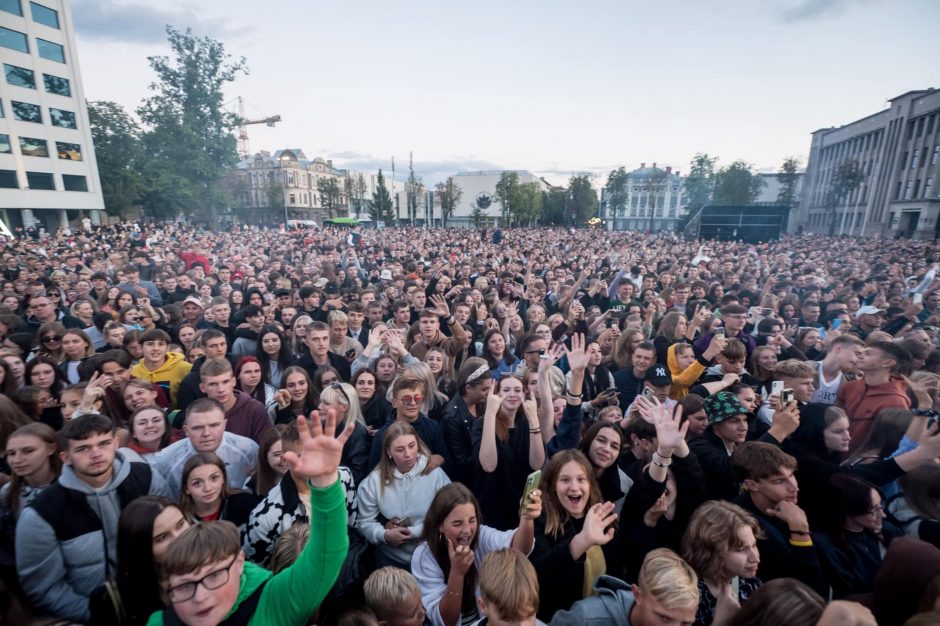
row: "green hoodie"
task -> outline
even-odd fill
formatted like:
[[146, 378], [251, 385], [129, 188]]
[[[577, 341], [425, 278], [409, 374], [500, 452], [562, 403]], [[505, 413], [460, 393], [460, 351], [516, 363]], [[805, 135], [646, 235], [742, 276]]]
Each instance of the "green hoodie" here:
[[[226, 618], [266, 581], [253, 617], [249, 621], [249, 626], [301, 626], [307, 623], [336, 581], [348, 550], [349, 541], [347, 527], [346, 498], [342, 483], [338, 480], [329, 487], [320, 489], [311, 486], [311, 507], [309, 540], [293, 565], [275, 575], [260, 566], [246, 561], [235, 606]], [[146, 626], [164, 626], [163, 611], [152, 614]]]

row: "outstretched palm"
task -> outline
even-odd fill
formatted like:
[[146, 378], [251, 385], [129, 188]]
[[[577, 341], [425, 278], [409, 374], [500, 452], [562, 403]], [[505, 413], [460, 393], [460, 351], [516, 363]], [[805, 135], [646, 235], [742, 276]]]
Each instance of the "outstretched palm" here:
[[339, 436], [335, 438], [336, 414], [334, 409], [328, 409], [325, 426], [321, 426], [321, 418], [318, 411], [312, 412], [310, 421], [299, 415], [296, 422], [301, 444], [301, 451], [300, 455], [292, 451], [284, 452], [284, 459], [290, 464], [292, 477], [309, 480], [314, 487], [327, 487], [338, 479], [337, 473], [341, 458], [343, 446], [354, 430], [354, 423], [350, 423]]
[[587, 367], [590, 357], [586, 349], [586, 344], [584, 334], [574, 334], [571, 338], [571, 347], [568, 351], [568, 361], [569, 365], [572, 370], [582, 370]]

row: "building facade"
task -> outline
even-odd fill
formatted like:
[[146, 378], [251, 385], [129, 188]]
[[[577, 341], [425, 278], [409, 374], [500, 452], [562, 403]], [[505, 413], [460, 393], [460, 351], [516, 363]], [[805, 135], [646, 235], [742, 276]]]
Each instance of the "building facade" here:
[[0, 0], [0, 59], [3, 75], [0, 79], [0, 217], [10, 229], [33, 226], [52, 232], [88, 216], [96, 223], [100, 222], [104, 207], [79, 65], [68, 0]]
[[809, 232], [863, 236], [906, 237], [931, 240], [940, 233], [940, 90], [928, 89], [907, 92], [890, 100], [887, 109], [837, 128], [822, 129], [813, 133], [799, 212], [798, 226]]
[[[473, 212], [478, 206], [487, 223], [502, 225], [502, 211], [500, 206], [495, 200], [496, 186], [504, 172], [513, 172], [517, 174], [519, 185], [536, 183], [541, 191], [548, 191], [552, 188], [545, 180], [526, 170], [488, 170], [484, 171], [467, 171], [454, 174], [453, 179], [462, 191], [461, 199], [448, 220], [448, 226], [460, 227], [470, 226]], [[440, 220], [440, 204], [432, 197], [429, 204], [433, 220]]]
[[608, 230], [640, 230], [649, 231], [674, 230], [686, 212], [687, 202], [684, 191], [684, 180], [679, 171], [673, 171], [671, 167], [659, 168], [655, 162], [650, 168], [643, 162], [640, 168], [628, 173], [623, 206], [615, 207], [606, 187], [601, 189], [599, 208], [599, 217], [605, 220]]
[[[377, 185], [377, 174], [335, 168], [331, 160], [325, 160], [319, 157], [309, 160], [301, 149], [283, 149], [273, 152], [261, 151], [241, 161], [237, 166], [238, 188], [236, 195], [242, 216], [252, 223], [282, 223], [286, 220], [309, 220], [321, 223], [326, 219], [340, 217], [369, 217], [372, 195]], [[332, 179], [336, 184], [338, 191], [331, 210], [320, 188], [320, 180]]]

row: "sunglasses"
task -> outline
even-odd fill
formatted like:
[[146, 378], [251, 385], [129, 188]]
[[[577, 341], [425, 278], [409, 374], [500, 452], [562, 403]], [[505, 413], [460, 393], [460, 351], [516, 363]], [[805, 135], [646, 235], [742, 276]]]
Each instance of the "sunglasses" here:
[[52, 343], [59, 342], [63, 339], [62, 338], [61, 336], [56, 335], [54, 336], [49, 336], [43, 337], [41, 341], [44, 343]]
[[399, 402], [400, 402], [404, 405], [418, 405], [422, 403], [424, 399], [424, 396], [420, 394], [416, 394], [413, 396], [403, 396], [399, 398]]

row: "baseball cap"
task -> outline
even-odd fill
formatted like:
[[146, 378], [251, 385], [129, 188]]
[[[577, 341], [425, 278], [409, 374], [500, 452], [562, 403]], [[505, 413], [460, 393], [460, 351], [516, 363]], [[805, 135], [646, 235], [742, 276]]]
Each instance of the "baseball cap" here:
[[886, 312], [886, 310], [873, 306], [867, 305], [861, 307], [856, 311], [855, 316], [856, 319], [863, 315], [873, 315]]
[[183, 304], [190, 303], [194, 304], [201, 308], [205, 308], [203, 303], [197, 296], [191, 295], [184, 300]]
[[673, 381], [671, 374], [667, 366], [661, 364], [657, 364], [648, 370], [646, 374], [645, 380], [649, 382], [653, 385], [659, 387], [671, 385]]

